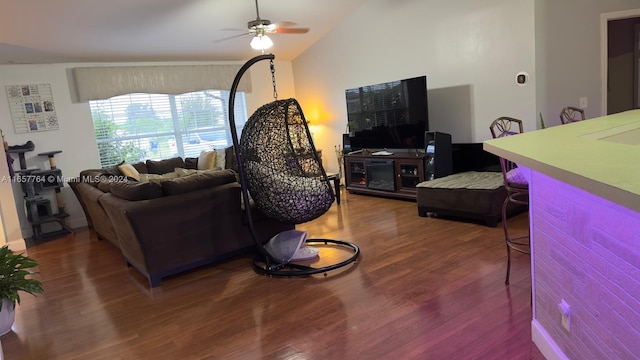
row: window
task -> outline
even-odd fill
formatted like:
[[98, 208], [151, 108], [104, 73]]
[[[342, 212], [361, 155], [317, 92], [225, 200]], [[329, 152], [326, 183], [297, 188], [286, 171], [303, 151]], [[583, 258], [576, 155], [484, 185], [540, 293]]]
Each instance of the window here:
[[[196, 157], [203, 151], [225, 148], [232, 145], [232, 141], [228, 118], [228, 109], [229, 91], [213, 90], [207, 90], [178, 95], [136, 93], [118, 96], [105, 100], [89, 101], [90, 105], [102, 168], [115, 165], [123, 161], [134, 163], [148, 159], [157, 160], [178, 156], [185, 157]], [[244, 93], [238, 92], [235, 99], [235, 123], [239, 135], [247, 118]]]

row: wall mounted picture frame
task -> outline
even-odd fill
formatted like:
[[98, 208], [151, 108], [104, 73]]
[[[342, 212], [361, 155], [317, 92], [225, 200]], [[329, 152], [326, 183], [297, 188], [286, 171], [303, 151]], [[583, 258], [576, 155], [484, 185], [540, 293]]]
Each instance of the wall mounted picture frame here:
[[58, 130], [59, 125], [50, 84], [28, 84], [24, 85], [11, 85], [5, 86], [15, 133], [24, 133], [41, 131]]

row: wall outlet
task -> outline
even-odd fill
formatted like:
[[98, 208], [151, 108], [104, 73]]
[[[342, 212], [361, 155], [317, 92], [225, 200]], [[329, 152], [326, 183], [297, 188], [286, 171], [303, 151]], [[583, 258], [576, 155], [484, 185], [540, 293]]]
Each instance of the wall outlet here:
[[558, 305], [558, 308], [561, 314], [561, 324], [567, 333], [571, 333], [571, 316], [570, 307], [568, 303], [563, 299]]
[[588, 106], [588, 101], [587, 97], [580, 97], [579, 102], [580, 103], [579, 107], [583, 109], [586, 109]]

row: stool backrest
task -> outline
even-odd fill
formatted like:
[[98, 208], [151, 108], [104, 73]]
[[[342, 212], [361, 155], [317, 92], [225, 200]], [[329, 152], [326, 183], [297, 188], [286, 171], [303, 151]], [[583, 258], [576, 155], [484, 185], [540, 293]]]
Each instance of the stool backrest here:
[[561, 123], [564, 124], [585, 120], [584, 110], [580, 108], [574, 107], [569, 106], [562, 109], [560, 116]]
[[[517, 119], [510, 117], [499, 117], [491, 123], [490, 130], [493, 138], [498, 138], [520, 134], [524, 132], [522, 120]], [[500, 161], [505, 185], [508, 189], [511, 186], [525, 186], [526, 181], [519, 176], [519, 172], [514, 169], [517, 169], [517, 164], [504, 158], [500, 157]]]

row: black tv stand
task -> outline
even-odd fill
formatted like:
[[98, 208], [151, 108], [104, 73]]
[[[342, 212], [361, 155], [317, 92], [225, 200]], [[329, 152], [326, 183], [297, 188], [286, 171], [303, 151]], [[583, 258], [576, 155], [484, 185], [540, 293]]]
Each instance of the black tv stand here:
[[[425, 149], [362, 149], [357, 152], [352, 152], [344, 154], [345, 186], [350, 193], [366, 194], [412, 200], [416, 200], [417, 196], [416, 185], [426, 180], [427, 166], [425, 162], [427, 158]], [[500, 165], [498, 157], [483, 150], [482, 143], [453, 143], [452, 148], [452, 172], [457, 173], [469, 171], [500, 171]], [[367, 159], [381, 160], [382, 159], [393, 160], [393, 167], [392, 178], [387, 175], [387, 181], [393, 181], [394, 186], [387, 188], [375, 183], [373, 188], [368, 186], [370, 174], [366, 171]], [[385, 150], [394, 154], [383, 156], [375, 156], [371, 154], [382, 150]], [[386, 189], [380, 191], [379, 186]]]
[[[362, 149], [357, 152], [351, 152], [344, 155], [345, 175], [346, 190], [352, 193], [366, 194], [411, 200], [415, 200], [417, 195], [416, 185], [425, 180], [425, 154], [423, 150], [417, 149]], [[387, 155], [374, 155], [375, 153], [384, 152], [391, 153]]]

